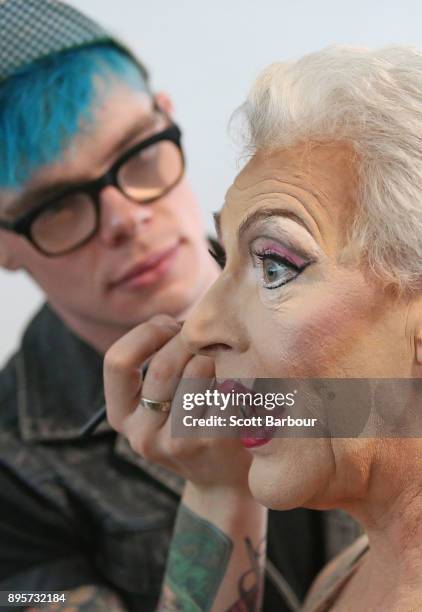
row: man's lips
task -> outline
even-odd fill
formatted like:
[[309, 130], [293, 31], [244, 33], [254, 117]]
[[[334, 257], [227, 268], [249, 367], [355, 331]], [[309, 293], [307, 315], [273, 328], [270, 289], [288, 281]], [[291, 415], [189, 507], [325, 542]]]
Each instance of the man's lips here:
[[145, 258], [133, 265], [116, 279], [109, 284], [111, 289], [121, 286], [125, 286], [148, 284], [154, 280], [158, 280], [160, 276], [166, 272], [179, 248], [181, 243], [177, 242], [168, 247], [155, 252], [151, 255]]

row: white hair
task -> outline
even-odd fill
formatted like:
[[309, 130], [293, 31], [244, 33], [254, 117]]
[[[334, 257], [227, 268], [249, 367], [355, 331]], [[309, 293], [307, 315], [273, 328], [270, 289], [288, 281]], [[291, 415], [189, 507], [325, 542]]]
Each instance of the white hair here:
[[305, 56], [294, 62], [272, 64], [260, 74], [239, 113], [246, 119], [248, 147], [251, 151], [288, 147], [301, 142], [311, 141], [324, 142], [349, 141], [357, 153], [359, 178], [358, 211], [349, 232], [349, 238], [357, 244], [370, 267], [388, 284], [393, 284], [404, 291], [422, 291], [422, 51], [414, 48], [397, 46], [374, 50], [335, 46]]

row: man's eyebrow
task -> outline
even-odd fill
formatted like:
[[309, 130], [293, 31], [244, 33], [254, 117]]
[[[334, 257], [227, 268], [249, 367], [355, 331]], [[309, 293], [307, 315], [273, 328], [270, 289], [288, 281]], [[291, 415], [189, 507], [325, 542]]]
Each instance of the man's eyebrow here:
[[270, 217], [278, 217], [289, 218], [299, 224], [313, 237], [311, 230], [302, 218], [293, 212], [279, 208], [270, 208], [266, 207], [260, 209], [249, 215], [242, 221], [238, 229], [238, 241], [242, 237], [251, 226], [261, 220], [266, 220]]
[[[4, 214], [9, 215], [19, 216], [25, 213], [32, 208], [34, 201], [39, 202], [53, 198], [62, 191], [82, 183], [89, 182], [89, 178], [81, 179], [71, 180], [58, 180], [30, 191], [23, 198], [16, 200], [5, 207]], [[139, 119], [128, 127], [102, 159], [100, 163], [104, 163], [114, 157], [118, 157], [118, 154], [128, 147], [128, 145], [137, 137], [142, 141], [142, 134], [155, 124], [158, 116], [153, 112], [140, 121]]]
[[139, 120], [132, 124], [119, 138], [113, 145], [101, 161], [108, 161], [110, 158], [115, 157], [123, 150], [127, 147], [128, 143], [134, 140], [136, 136], [140, 136], [139, 140], [141, 140], [142, 134], [155, 124], [160, 115], [156, 113], [152, 112], [141, 121]]

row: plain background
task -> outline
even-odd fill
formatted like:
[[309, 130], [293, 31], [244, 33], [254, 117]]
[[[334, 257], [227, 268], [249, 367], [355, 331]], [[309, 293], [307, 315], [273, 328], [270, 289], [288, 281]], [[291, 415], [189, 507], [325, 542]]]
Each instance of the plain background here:
[[[151, 69], [155, 90], [167, 90], [174, 100], [177, 119], [184, 129], [188, 163], [188, 171], [210, 228], [210, 212], [219, 209], [224, 199], [224, 194], [237, 170], [239, 153], [230, 138], [227, 127], [231, 113], [243, 101], [254, 78], [263, 67], [276, 60], [293, 58], [328, 45], [338, 43], [373, 47], [396, 43], [422, 46], [422, 4], [417, 0], [355, 0], [351, 1], [331, 0], [212, 0], [72, 0], [72, 4], [98, 20], [126, 41]], [[41, 302], [43, 297], [23, 272], [10, 274], [0, 270], [1, 317], [0, 322], [0, 365], [17, 344], [25, 323]]]

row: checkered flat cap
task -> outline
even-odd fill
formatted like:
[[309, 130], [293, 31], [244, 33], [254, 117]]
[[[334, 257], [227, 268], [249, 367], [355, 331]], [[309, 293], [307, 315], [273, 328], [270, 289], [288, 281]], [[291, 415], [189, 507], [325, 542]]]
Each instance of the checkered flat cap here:
[[110, 42], [120, 48], [134, 59], [146, 78], [148, 73], [145, 68], [128, 50], [125, 46], [98, 24], [72, 7], [58, 0], [0, 0], [0, 83], [28, 66], [34, 62], [60, 52], [81, 47], [103, 42]]

